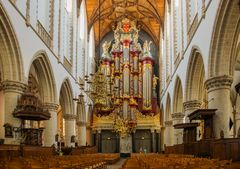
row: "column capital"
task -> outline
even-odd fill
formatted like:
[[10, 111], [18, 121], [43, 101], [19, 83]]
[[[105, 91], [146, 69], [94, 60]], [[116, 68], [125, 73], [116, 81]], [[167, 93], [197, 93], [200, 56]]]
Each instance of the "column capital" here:
[[22, 82], [9, 80], [4, 80], [6, 81], [2, 81], [0, 84], [0, 90], [3, 90], [5, 92], [13, 92], [21, 94], [23, 93], [27, 86], [28, 85]]
[[233, 82], [233, 78], [232, 77], [227, 75], [222, 75], [224, 76], [218, 76], [210, 78], [209, 79], [205, 81], [205, 86], [208, 92], [209, 92], [220, 89], [230, 89], [232, 82]]
[[184, 111], [190, 110], [197, 109], [201, 107], [201, 101], [199, 100], [189, 100], [191, 101], [187, 101], [183, 103]]
[[76, 125], [80, 127], [87, 126], [87, 123], [83, 121], [78, 121], [77, 120]]
[[43, 104], [44, 108], [48, 109], [50, 111], [55, 111], [56, 113], [58, 106], [58, 104], [52, 103], [45, 103]]
[[72, 114], [64, 114], [63, 117], [65, 120], [75, 120], [77, 116], [78, 115]]
[[180, 119], [184, 118], [184, 113], [180, 112], [176, 112], [178, 113], [174, 113], [173, 112], [172, 117], [175, 121], [175, 119]]
[[165, 126], [167, 127], [171, 127], [173, 123], [171, 119], [170, 121], [165, 121]]

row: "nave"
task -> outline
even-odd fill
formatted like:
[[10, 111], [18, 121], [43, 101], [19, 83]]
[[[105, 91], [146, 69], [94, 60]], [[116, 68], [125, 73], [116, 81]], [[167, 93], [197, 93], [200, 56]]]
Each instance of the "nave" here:
[[240, 0], [91, 0], [0, 0], [0, 169], [36, 169], [79, 168], [88, 169], [99, 168], [106, 169], [149, 168], [191, 169], [196, 168], [239, 169], [240, 155]]

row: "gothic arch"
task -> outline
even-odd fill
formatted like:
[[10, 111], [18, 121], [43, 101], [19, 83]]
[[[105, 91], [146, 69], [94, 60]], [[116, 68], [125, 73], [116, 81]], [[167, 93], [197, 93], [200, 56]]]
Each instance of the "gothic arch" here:
[[34, 56], [31, 64], [29, 70], [29, 75], [33, 75], [38, 83], [39, 90], [42, 102], [47, 103], [56, 103], [56, 87], [55, 80], [53, 74], [52, 67], [49, 60], [47, 55], [45, 51], [38, 51]]
[[209, 70], [208, 75], [210, 77], [225, 75], [231, 75], [233, 74], [234, 64], [236, 60], [236, 56], [234, 56], [234, 52], [236, 49], [237, 45], [235, 44], [236, 40], [236, 36], [237, 38], [239, 34], [239, 26], [240, 18], [239, 11], [238, 0], [224, 0], [226, 1], [221, 1], [218, 11], [214, 26], [213, 34], [210, 49], [208, 65]]
[[0, 53], [0, 71], [1, 75], [0, 80], [8, 80], [19, 81], [24, 82], [23, 65], [23, 63], [20, 49], [16, 35], [14, 29], [8, 16], [4, 8], [0, 2]]
[[203, 96], [205, 99], [205, 90], [204, 86], [205, 78], [205, 70], [202, 56], [200, 51], [198, 48], [194, 47], [191, 52], [191, 53], [188, 65], [186, 79], [186, 88], [185, 95], [186, 101], [197, 100], [203, 100]]
[[62, 84], [61, 86], [60, 93], [59, 103], [60, 103], [62, 109], [63, 117], [66, 114], [75, 114], [74, 108], [73, 97], [73, 92], [70, 81], [68, 80], [70, 79], [65, 79]]
[[181, 80], [179, 77], [180, 76], [177, 76], [175, 84], [174, 93], [173, 108], [173, 112], [176, 113], [183, 112], [183, 90]]
[[167, 121], [171, 120], [171, 112], [172, 114], [171, 109], [171, 100], [170, 95], [168, 92], [167, 97], [165, 109], [165, 114], [166, 116], [165, 121]]

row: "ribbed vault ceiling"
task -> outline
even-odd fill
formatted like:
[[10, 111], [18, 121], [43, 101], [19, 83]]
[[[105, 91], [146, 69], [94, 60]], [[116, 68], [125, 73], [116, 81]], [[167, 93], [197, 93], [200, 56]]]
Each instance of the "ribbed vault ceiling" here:
[[[151, 36], [154, 40], [156, 44], [158, 44], [160, 35], [160, 30], [163, 25], [164, 11], [164, 0], [85, 0], [86, 4], [87, 14], [88, 25], [89, 31], [93, 25], [95, 35], [96, 45], [97, 46], [100, 40], [110, 31], [111, 31], [113, 26], [115, 26], [118, 21], [125, 17], [126, 17], [132, 20], [136, 20], [138, 25]], [[100, 20], [100, 26], [98, 25]]]

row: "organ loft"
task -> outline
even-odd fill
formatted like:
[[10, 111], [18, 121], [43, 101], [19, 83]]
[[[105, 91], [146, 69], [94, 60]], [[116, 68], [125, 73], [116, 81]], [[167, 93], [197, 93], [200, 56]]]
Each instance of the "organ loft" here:
[[[114, 39], [110, 42], [105, 41], [102, 46], [102, 54], [100, 60], [100, 64], [98, 68], [98, 72], [92, 76], [88, 82], [90, 82], [90, 94], [94, 101], [93, 131], [95, 131], [96, 141], [101, 151], [107, 151], [125, 153], [138, 152], [143, 149], [148, 152], [155, 152], [159, 147], [158, 141], [159, 135], [159, 108], [157, 102], [157, 96], [156, 92], [157, 78], [154, 74], [154, 64], [155, 62], [151, 53], [151, 41], [145, 41], [142, 45], [139, 40], [139, 30], [135, 22], [126, 18], [119, 21], [114, 29]], [[100, 88], [101, 84], [104, 84], [103, 89]]]

